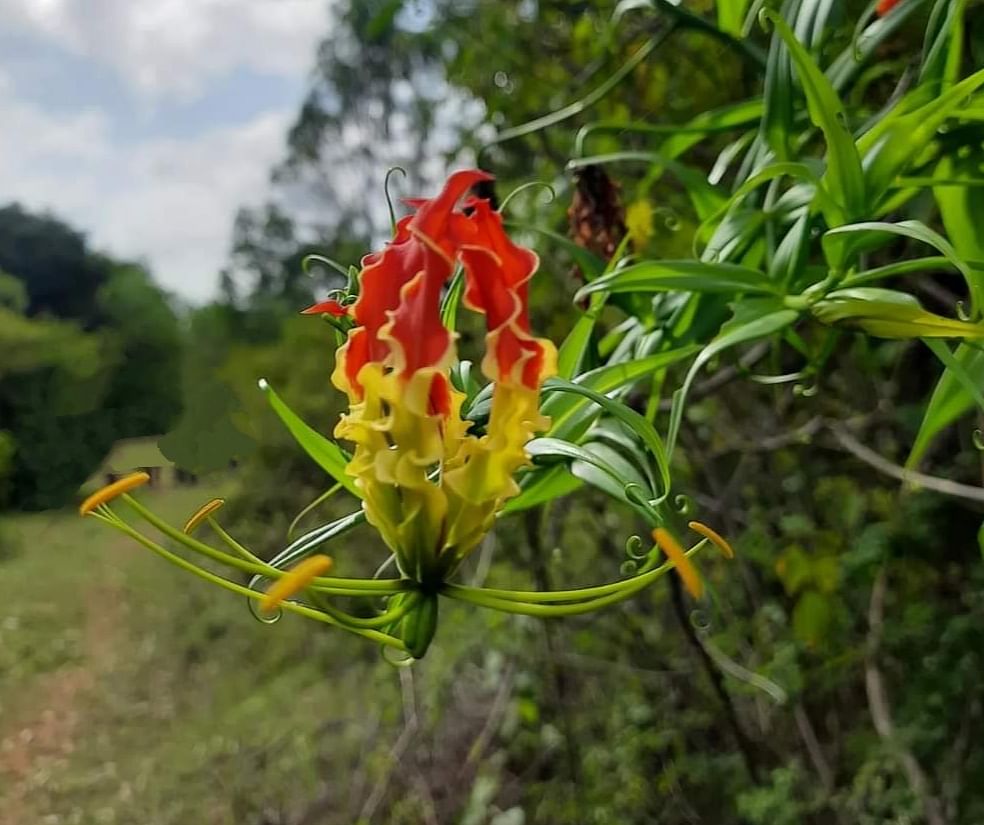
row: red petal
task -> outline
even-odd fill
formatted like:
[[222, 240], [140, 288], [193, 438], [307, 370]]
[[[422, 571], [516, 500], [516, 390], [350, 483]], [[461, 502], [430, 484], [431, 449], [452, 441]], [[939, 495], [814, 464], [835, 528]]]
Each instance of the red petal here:
[[538, 388], [546, 366], [546, 346], [530, 334], [528, 311], [528, 282], [537, 268], [538, 260], [534, 252], [513, 243], [503, 229], [501, 216], [492, 210], [488, 201], [474, 202], [474, 211], [470, 217], [474, 233], [460, 252], [467, 276], [467, 286], [464, 298], [466, 306], [485, 314], [488, 331], [487, 345], [492, 348], [488, 354], [496, 374], [488, 376], [497, 381], [518, 382], [530, 388]]
[[348, 315], [348, 308], [337, 301], [330, 299], [318, 303], [307, 308], [301, 311], [301, 314], [328, 314], [337, 317], [342, 317]]
[[346, 358], [346, 372], [352, 386], [358, 391], [357, 375], [365, 363], [393, 361], [404, 374], [436, 364], [445, 357], [451, 345], [451, 335], [441, 322], [439, 309], [442, 288], [452, 272], [460, 234], [468, 231], [466, 217], [455, 209], [457, 203], [477, 181], [492, 179], [486, 172], [467, 170], [451, 174], [440, 194], [429, 200], [413, 199], [417, 212], [400, 220], [393, 240], [383, 251], [367, 255], [362, 262], [360, 297], [353, 306], [352, 315], [359, 328], [351, 338]]

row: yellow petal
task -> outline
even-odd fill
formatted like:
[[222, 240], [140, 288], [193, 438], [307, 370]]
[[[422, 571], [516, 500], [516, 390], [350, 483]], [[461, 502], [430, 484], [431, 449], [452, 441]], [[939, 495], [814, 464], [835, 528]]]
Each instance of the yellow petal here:
[[79, 513], [83, 516], [88, 514], [99, 506], [148, 482], [151, 477], [143, 471], [130, 474], [100, 489], [84, 500], [79, 509]]
[[673, 564], [687, 589], [694, 598], [700, 598], [703, 592], [703, 584], [695, 568], [678, 542], [665, 528], [656, 528], [653, 532], [653, 539]]
[[224, 505], [225, 499], [217, 498], [208, 502], [198, 509], [188, 520], [183, 528], [184, 534], [191, 534], [205, 519]]
[[726, 558], [731, 559], [735, 558], [735, 553], [731, 545], [718, 533], [708, 526], [700, 522], [694, 521], [689, 522], [688, 527], [712, 542], [721, 552]]
[[308, 586], [314, 578], [322, 575], [330, 569], [333, 563], [330, 557], [323, 555], [314, 555], [302, 561], [271, 586], [262, 599], [260, 607], [264, 613], [273, 613], [283, 601]]

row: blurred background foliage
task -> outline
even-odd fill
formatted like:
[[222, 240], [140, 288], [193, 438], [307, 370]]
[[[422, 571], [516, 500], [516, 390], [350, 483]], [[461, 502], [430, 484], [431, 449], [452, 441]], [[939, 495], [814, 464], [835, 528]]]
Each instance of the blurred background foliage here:
[[[730, 183], [718, 159], [744, 151], [729, 131], [680, 150], [697, 183], [652, 162], [568, 168], [575, 158], [652, 149], [666, 136], [629, 129], [625, 124], [673, 125], [762, 93], [769, 41], [743, 2], [626, 3], [553, 0], [355, 0], [337, 2], [266, 204], [235, 215], [233, 245], [215, 302], [192, 308], [161, 292], [141, 264], [107, 259], [59, 219], [0, 208], [0, 509], [0, 575], [12, 595], [0, 619], [0, 764], [13, 822], [458, 823], [473, 825], [617, 823], [978, 823], [984, 820], [984, 581], [981, 502], [912, 488], [891, 475], [906, 459], [942, 370], [936, 357], [915, 340], [880, 340], [846, 331], [802, 342], [807, 352], [828, 339], [822, 370], [785, 383], [747, 379], [796, 371], [789, 347], [753, 344], [696, 381], [679, 432], [674, 484], [737, 548], [736, 562], [705, 566], [713, 597], [695, 609], [674, 579], [606, 612], [550, 624], [452, 607], [426, 660], [399, 671], [357, 641], [288, 618], [272, 629], [253, 621], [238, 600], [220, 597], [67, 514], [33, 513], [71, 506], [119, 439], [159, 436], [166, 457], [199, 476], [198, 486], [148, 493], [178, 522], [211, 494], [228, 494], [227, 526], [265, 556], [283, 547], [293, 517], [326, 490], [327, 479], [296, 447], [255, 387], [264, 376], [305, 420], [329, 434], [344, 402], [329, 383], [336, 340], [331, 326], [296, 312], [344, 280], [329, 267], [300, 263], [313, 251], [350, 266], [389, 233], [383, 175], [398, 164], [391, 187], [399, 197], [431, 193], [449, 168], [477, 162], [496, 174], [499, 199], [526, 180], [546, 181], [558, 197], [531, 188], [508, 206], [519, 237], [542, 256], [531, 299], [534, 329], [560, 342], [580, 317], [586, 249], [604, 260], [630, 230], [638, 254], [654, 260], [687, 258], [702, 221], [699, 180]], [[511, 586], [556, 587], [617, 578], [637, 523], [631, 511], [585, 488], [567, 499], [503, 519], [463, 577]], [[978, 0], [902, 1], [905, 10], [842, 92], [854, 125], [877, 118], [885, 102], [910, 90], [921, 65], [963, 76], [984, 64], [984, 7]], [[886, 211], [947, 232], [964, 260], [983, 261], [980, 97], [976, 113], [941, 139], [977, 149], [947, 155], [933, 174], [967, 181], [935, 197], [924, 185]], [[982, 415], [956, 391], [942, 432], [922, 445], [921, 469], [980, 489], [984, 455], [974, 444]], [[823, 67], [850, 48], [863, 3], [785, 3], [786, 19], [823, 7], [823, 25], [799, 34]], [[913, 271], [892, 281], [938, 312], [952, 316], [964, 289], [960, 276]], [[70, 692], [79, 748], [45, 745], [35, 703]], [[372, 532], [362, 527], [331, 551], [346, 573], [371, 574], [384, 554]], [[585, 98], [637, 56], [651, 37], [657, 45], [604, 94], [545, 129], [508, 131]], [[605, 309], [594, 343], [631, 313], [653, 324], [660, 310], [648, 297], [622, 296]], [[656, 405], [663, 421], [684, 369], [629, 394], [633, 406]], [[706, 341], [729, 316], [728, 300], [702, 305], [691, 334]], [[870, 255], [868, 268], [927, 253], [901, 236]], [[944, 57], [921, 61], [927, 31], [944, 19], [954, 32]], [[351, 510], [338, 494], [300, 524]], [[466, 326], [461, 345], [466, 356], [475, 340]]]

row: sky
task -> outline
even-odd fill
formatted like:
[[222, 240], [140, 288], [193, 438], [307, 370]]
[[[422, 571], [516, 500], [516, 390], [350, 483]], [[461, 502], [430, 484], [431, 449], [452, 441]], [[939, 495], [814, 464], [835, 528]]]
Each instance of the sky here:
[[95, 248], [117, 257], [146, 261], [159, 284], [192, 303], [206, 300], [215, 293], [218, 272], [226, 260], [236, 208], [263, 201], [271, 167], [285, 156], [285, 135], [305, 93], [317, 42], [327, 32], [329, 0], [0, 0], [0, 205], [15, 200], [31, 210], [48, 210], [85, 233]]

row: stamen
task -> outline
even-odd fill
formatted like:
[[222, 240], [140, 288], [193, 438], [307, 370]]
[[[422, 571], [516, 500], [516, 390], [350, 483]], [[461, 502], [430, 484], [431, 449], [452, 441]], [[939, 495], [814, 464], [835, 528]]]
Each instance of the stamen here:
[[128, 475], [100, 489], [84, 500], [79, 509], [80, 515], [85, 516], [92, 512], [95, 508], [112, 500], [122, 494], [130, 491], [150, 481], [150, 477], [148, 473], [140, 471]]
[[685, 586], [694, 598], [701, 598], [703, 591], [703, 584], [695, 568], [678, 542], [665, 528], [656, 528], [653, 532], [653, 539], [673, 564]]
[[211, 500], [199, 508], [188, 520], [182, 529], [185, 534], [191, 534], [205, 519], [224, 505], [225, 500], [220, 498], [216, 498]]
[[698, 521], [692, 521], [688, 523], [688, 527], [713, 543], [727, 559], [732, 559], [736, 556], [734, 550], [727, 540], [714, 530], [708, 526]]
[[284, 576], [274, 583], [266, 593], [260, 604], [261, 611], [265, 613], [271, 613], [277, 610], [278, 606], [288, 598], [308, 586], [313, 579], [326, 573], [332, 566], [333, 562], [330, 557], [323, 555], [314, 555], [296, 565]]

